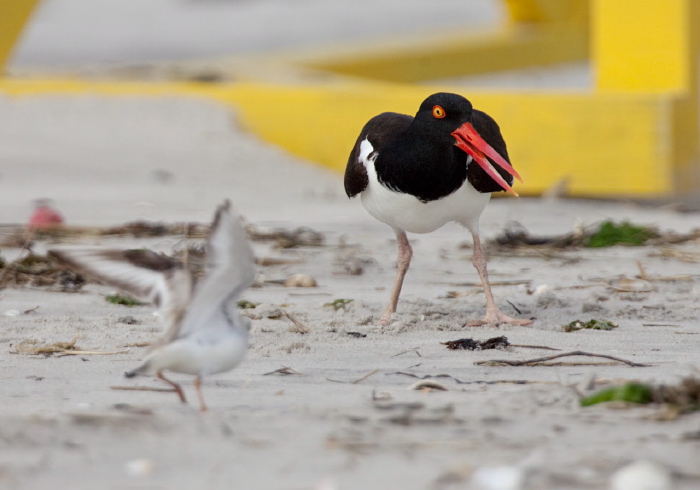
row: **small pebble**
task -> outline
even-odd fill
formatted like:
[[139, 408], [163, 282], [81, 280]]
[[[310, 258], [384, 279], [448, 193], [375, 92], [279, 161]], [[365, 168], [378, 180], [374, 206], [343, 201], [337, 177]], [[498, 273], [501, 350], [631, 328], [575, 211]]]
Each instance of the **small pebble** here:
[[148, 475], [152, 473], [154, 468], [153, 462], [150, 459], [144, 458], [129, 461], [126, 463], [125, 468], [127, 474], [132, 477], [143, 477]]
[[471, 480], [474, 488], [481, 490], [521, 490], [524, 486], [525, 475], [524, 471], [520, 468], [512, 466], [496, 466], [494, 467], [483, 467], [476, 469], [472, 475]]
[[613, 490], [671, 490], [673, 487], [672, 477], [668, 469], [657, 463], [650, 461], [640, 460], [627, 465], [616, 471], [612, 476], [610, 488]]
[[285, 280], [284, 287], [316, 287], [317, 283], [314, 278], [308, 275], [304, 274], [294, 274]]

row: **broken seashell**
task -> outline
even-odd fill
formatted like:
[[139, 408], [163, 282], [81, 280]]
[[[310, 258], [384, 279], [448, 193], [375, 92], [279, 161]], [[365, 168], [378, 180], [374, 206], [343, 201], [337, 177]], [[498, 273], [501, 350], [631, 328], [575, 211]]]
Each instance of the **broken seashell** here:
[[627, 292], [649, 292], [655, 289], [652, 283], [646, 280], [621, 277], [609, 281], [608, 286], [616, 291]]
[[429, 380], [420, 380], [413, 384], [408, 387], [409, 390], [428, 391], [435, 391], [433, 390], [442, 391], [449, 391], [449, 388], [445, 385], [441, 383], [435, 381]]

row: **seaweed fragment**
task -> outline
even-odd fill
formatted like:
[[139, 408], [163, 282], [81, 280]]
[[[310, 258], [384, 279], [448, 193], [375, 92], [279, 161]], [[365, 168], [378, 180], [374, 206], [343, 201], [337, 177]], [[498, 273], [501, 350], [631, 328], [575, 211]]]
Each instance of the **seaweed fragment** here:
[[673, 385], [662, 384], [658, 385], [634, 382], [627, 383], [621, 386], [606, 388], [594, 394], [580, 399], [580, 405], [586, 407], [601, 403], [615, 401], [621, 401], [636, 404], [664, 404], [673, 408], [676, 414], [682, 414], [700, 410], [700, 378], [694, 377], [686, 377], [677, 384]]
[[654, 238], [659, 236], [658, 231], [651, 227], [634, 225], [627, 221], [619, 223], [609, 220], [602, 223], [596, 232], [587, 237], [583, 245], [592, 248], [599, 248], [612, 246], [620, 244], [621, 245], [640, 246], [646, 243], [649, 239]]
[[639, 404], [645, 404], [649, 403], [653, 400], [652, 389], [650, 385], [638, 383], [628, 383], [622, 386], [606, 388], [590, 396], [580, 399], [580, 406], [589, 406], [604, 402], [617, 401], [622, 401]]
[[349, 299], [339, 298], [332, 301], [333, 302], [326, 303], [322, 306], [327, 307], [331, 307], [336, 311], [340, 310], [341, 309], [345, 310], [347, 305], [348, 305], [354, 301], [353, 299]]
[[112, 294], [105, 296], [105, 300], [109, 302], [109, 303], [127, 306], [130, 307], [143, 305], [144, 304], [135, 299], [129, 296], [118, 294]]
[[571, 332], [580, 330], [584, 329], [603, 330], [611, 330], [618, 327], [618, 325], [612, 322], [607, 320], [602, 320], [592, 319], [586, 322], [582, 322], [581, 320], [576, 320], [562, 326], [562, 330], [565, 332]]

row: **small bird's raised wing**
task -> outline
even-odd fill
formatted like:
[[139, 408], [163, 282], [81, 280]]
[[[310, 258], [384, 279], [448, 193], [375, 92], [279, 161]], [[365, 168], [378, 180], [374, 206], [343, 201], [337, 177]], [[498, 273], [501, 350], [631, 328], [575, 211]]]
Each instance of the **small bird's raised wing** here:
[[170, 330], [180, 322], [192, 294], [193, 286], [193, 277], [180, 262], [149, 250], [117, 250], [93, 248], [77, 248], [73, 249], [48, 250], [48, 255], [77, 272], [91, 277], [103, 283], [117, 288], [141, 301], [153, 303], [159, 308], [167, 329]]
[[256, 273], [254, 255], [249, 243], [246, 232], [233, 210], [228, 200], [217, 209], [207, 242], [207, 275], [200, 281], [176, 338], [183, 337], [196, 330], [208, 327], [218, 328], [219, 322], [211, 322], [211, 318], [220, 316], [230, 302], [235, 300], [253, 283]]

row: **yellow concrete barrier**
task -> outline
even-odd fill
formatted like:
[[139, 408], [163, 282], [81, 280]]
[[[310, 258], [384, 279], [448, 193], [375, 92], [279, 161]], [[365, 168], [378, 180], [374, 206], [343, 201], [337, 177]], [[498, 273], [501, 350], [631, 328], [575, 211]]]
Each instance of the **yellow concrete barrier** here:
[[[632, 196], [651, 196], [672, 192], [674, 188], [672, 165], [675, 156], [668, 131], [659, 131], [659, 127], [673, 127], [674, 97], [651, 94], [599, 94], [493, 93], [472, 91], [466, 94], [476, 106], [492, 114], [500, 124], [507, 141], [513, 162], [525, 179], [517, 188], [523, 194], [537, 194], [565, 178], [571, 194], [593, 196], [627, 195]], [[7, 81], [0, 81], [0, 93], [16, 96], [50, 94], [120, 96], [188, 96], [209, 98], [229, 105], [238, 113], [243, 126], [268, 141], [286, 148], [291, 153], [341, 171], [362, 125], [373, 115], [388, 110], [413, 114], [424, 97], [438, 90], [461, 91], [457, 88], [374, 85], [317, 86], [297, 87], [263, 84], [154, 84], [69, 81]]]
[[[661, 98], [673, 97], [674, 104], [668, 108], [670, 114], [659, 121], [658, 132], [665, 135], [671, 156], [668, 160], [659, 161], [659, 165], [666, 164], [673, 179], [672, 192], [697, 191], [700, 187], [700, 135], [698, 82], [698, 60], [700, 56], [700, 2], [696, 0], [667, 0], [660, 2], [653, 0], [593, 0], [593, 57], [597, 73], [596, 85], [599, 92], [620, 94], [635, 93], [656, 94]], [[629, 114], [628, 126], [634, 127], [638, 122]], [[630, 161], [630, 170], [634, 164]]]
[[339, 170], [344, 169], [351, 148], [363, 124], [372, 116], [388, 110], [413, 114], [424, 97], [438, 90], [462, 92], [478, 107], [492, 115], [499, 123], [509, 146], [512, 161], [526, 181], [517, 188], [523, 194], [538, 194], [565, 178], [571, 195], [588, 196], [657, 196], [673, 192], [676, 186], [673, 170], [676, 157], [669, 130], [674, 126], [675, 97], [650, 94], [572, 94], [463, 92], [456, 87], [315, 87], [306, 89], [251, 85], [231, 87], [210, 95], [240, 108], [242, 119], [249, 129], [295, 154]]
[[0, 0], [0, 73], [2, 73], [5, 65], [11, 54], [14, 46], [25, 24], [29, 18], [36, 5], [39, 0]]
[[586, 59], [589, 51], [589, 0], [506, 0], [510, 17], [509, 21], [495, 29], [471, 29], [466, 33], [462, 30], [413, 35], [381, 42], [312, 54], [298, 55], [293, 58], [296, 63], [316, 69], [325, 70], [343, 75], [399, 83], [408, 83], [501, 70], [558, 63]]

